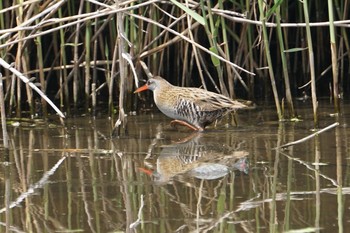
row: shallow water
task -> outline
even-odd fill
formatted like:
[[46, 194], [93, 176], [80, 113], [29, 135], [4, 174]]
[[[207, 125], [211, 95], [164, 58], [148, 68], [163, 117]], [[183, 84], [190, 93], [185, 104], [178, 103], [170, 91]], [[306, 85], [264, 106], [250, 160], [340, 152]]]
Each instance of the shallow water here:
[[340, 125], [306, 141], [283, 150], [274, 149], [288, 142], [297, 140], [312, 134], [313, 122], [309, 103], [304, 108], [298, 105], [298, 112], [303, 122], [277, 122], [273, 106], [241, 112], [237, 116], [238, 126], [233, 126], [224, 120], [202, 133], [193, 133], [181, 127], [174, 129], [169, 126], [170, 120], [157, 112], [128, 116], [128, 133], [117, 139], [110, 139], [112, 121], [105, 116], [94, 119], [87, 117], [68, 119], [63, 127], [55, 119], [48, 123], [38, 122], [20, 122], [21, 126], [9, 126], [11, 150], [8, 158], [2, 158], [0, 174], [0, 227], [1, 231], [22, 232], [214, 232], [286, 232], [299, 229], [305, 232], [348, 232], [350, 228], [349, 193], [350, 195], [349, 158], [349, 106], [342, 106], [345, 112], [338, 118], [332, 116], [333, 106], [320, 103], [320, 129], [338, 121]]

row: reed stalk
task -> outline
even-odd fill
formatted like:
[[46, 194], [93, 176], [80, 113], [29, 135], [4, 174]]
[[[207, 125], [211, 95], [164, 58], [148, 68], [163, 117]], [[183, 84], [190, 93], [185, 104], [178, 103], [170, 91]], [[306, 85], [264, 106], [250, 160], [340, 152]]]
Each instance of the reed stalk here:
[[[254, 19], [259, 4], [253, 4], [245, 0], [236, 2], [219, 0], [216, 4], [208, 0], [194, 1], [120, 1], [118, 10], [110, 5], [114, 1], [80, 1], [76, 2], [59, 0], [42, 2], [17, 0], [13, 3], [0, 0], [0, 42], [1, 53], [9, 63], [15, 61], [15, 67], [26, 75], [38, 77], [42, 90], [52, 94], [51, 87], [57, 88], [54, 84], [56, 76], [59, 90], [57, 95], [61, 107], [69, 113], [69, 106], [84, 102], [86, 108], [90, 105], [91, 85], [95, 82], [97, 92], [105, 92], [108, 99], [110, 115], [113, 114], [113, 96], [120, 91], [120, 86], [114, 85], [114, 78], [119, 75], [118, 63], [113, 66], [112, 62], [119, 62], [118, 49], [113, 49], [117, 31], [115, 14], [124, 12], [125, 39], [131, 40], [130, 59], [135, 63], [143, 59], [155, 74], [165, 75], [170, 74], [167, 78], [174, 83], [191, 84], [186, 77], [193, 77], [199, 71], [199, 80], [205, 89], [210, 80], [223, 94], [227, 88], [231, 97], [235, 96], [235, 80], [239, 80], [246, 89], [245, 79], [249, 80], [250, 98], [262, 96], [265, 89], [268, 97], [268, 86], [272, 84], [273, 99], [278, 98], [278, 84], [274, 84], [273, 73], [283, 73], [287, 105], [292, 105], [292, 95], [299, 91], [294, 88], [307, 82], [301, 72], [317, 74], [327, 61], [327, 56], [320, 51], [316, 66], [309, 53], [282, 54], [283, 49], [290, 50], [312, 46], [306, 41], [308, 34], [304, 27], [316, 27], [317, 38], [311, 39], [316, 50], [322, 51], [325, 41], [321, 27], [329, 27], [331, 38], [331, 45], [333, 73], [337, 64], [338, 75], [333, 74], [333, 94], [336, 109], [338, 97], [347, 91], [345, 76], [350, 67], [346, 55], [350, 58], [348, 37], [346, 29], [349, 7], [348, 0], [341, 1], [337, 0], [329, 2], [329, 15], [326, 19], [320, 12], [327, 2], [312, 2], [313, 10], [310, 15], [314, 23], [304, 20], [304, 4], [276, 0], [272, 6], [276, 17], [276, 23]], [[5, 69], [5, 102], [9, 114], [23, 115], [22, 111], [29, 105], [30, 114], [33, 115], [34, 101], [32, 89], [14, 79], [9, 79], [12, 73]], [[251, 71], [270, 76], [266, 83], [245, 74], [253, 75]], [[261, 27], [265, 48], [258, 50], [258, 34]], [[282, 50], [274, 54], [266, 51], [269, 42]], [[316, 85], [310, 90], [314, 96], [313, 111], [317, 113]], [[297, 78], [288, 77], [288, 65], [292, 66]], [[125, 81], [125, 93], [132, 88], [132, 79]], [[105, 84], [100, 75], [104, 71], [109, 89], [102, 88]], [[318, 79], [318, 83], [323, 89], [326, 84], [325, 79]], [[268, 27], [276, 27], [276, 39], [272, 35], [273, 30], [267, 31]], [[269, 64], [269, 70], [256, 68]], [[336, 34], [337, 26], [341, 35], [337, 41]], [[275, 68], [272, 72], [271, 59], [274, 59]], [[45, 112], [45, 101], [42, 101], [43, 108]], [[297, 9], [292, 15], [290, 9]], [[292, 115], [294, 106], [289, 108]], [[270, 14], [263, 8], [264, 14]], [[285, 22], [281, 23], [281, 14]], [[61, 43], [61, 48], [54, 44]], [[293, 59], [288, 63], [288, 56]], [[235, 11], [248, 12], [243, 14]], [[335, 21], [336, 16], [341, 20]], [[208, 64], [209, 57], [212, 64]], [[84, 97], [81, 102], [79, 97]]]
[[[81, 24], [79, 21], [76, 25], [74, 41], [73, 56], [74, 61], [73, 76], [73, 99], [74, 111], [76, 111], [77, 106], [78, 102], [79, 92], [79, 52], [79, 37], [80, 33], [79, 33], [81, 28]], [[78, 15], [81, 15], [84, 7], [84, 0], [80, 0], [79, 8], [78, 11]]]
[[[125, 33], [124, 26], [123, 14], [124, 13], [120, 12], [116, 14], [117, 20], [116, 19], [117, 26], [117, 39], [116, 43], [117, 47], [114, 48], [118, 50], [119, 66], [119, 114], [117, 122], [115, 124], [113, 132], [113, 136], [120, 136], [122, 132], [124, 135], [127, 131], [126, 126], [126, 115], [124, 109], [125, 86], [127, 75], [127, 68], [125, 60], [122, 55], [126, 53], [126, 43], [124, 37]], [[120, 7], [119, 3], [124, 2], [121, 0], [116, 3], [118, 9]], [[118, 130], [118, 132], [115, 131]], [[120, 130], [125, 130], [123, 131]]]
[[[97, 86], [97, 61], [98, 43], [98, 39], [95, 39], [93, 42], [93, 71], [92, 78], [91, 91], [91, 95], [92, 101], [91, 99], [92, 105], [92, 115], [95, 116], [96, 116], [96, 112], [97, 96], [96, 90]], [[98, 21], [99, 20], [95, 19], [94, 24], [94, 33], [95, 35], [98, 31]]]
[[[276, 10], [276, 14], [277, 30], [277, 35], [280, 48], [280, 54], [282, 63], [283, 75], [285, 86], [286, 99], [287, 101], [290, 117], [293, 118], [295, 117], [295, 113], [294, 108], [292, 97], [290, 86], [290, 81], [289, 77], [287, 59], [286, 57], [284, 44], [283, 35], [282, 29], [280, 24], [281, 20], [280, 10], [280, 6], [277, 6]], [[275, 0], [275, 4], [278, 4], [278, 0]]]
[[[22, 102], [22, 98], [21, 81], [20, 83], [18, 79], [17, 81], [17, 87], [16, 94], [17, 98], [16, 109], [16, 117], [21, 117], [22, 107], [21, 108]], [[22, 42], [19, 42], [18, 44], [16, 56], [15, 66], [20, 69], [21, 65], [22, 49]], [[20, 6], [17, 10], [16, 15], [17, 13], [17, 24], [20, 24], [22, 20], [23, 16], [23, 8], [21, 7]], [[19, 32], [18, 34], [19, 38], [22, 38], [23, 36], [23, 32]], [[21, 6], [23, 3], [23, 1], [18, 1], [18, 2]]]
[[114, 96], [113, 91], [115, 78], [117, 74], [116, 68], [118, 64], [117, 63], [118, 48], [117, 37], [117, 30], [118, 30], [116, 26], [117, 23], [115, 21], [111, 21], [110, 25], [109, 23], [109, 29], [113, 32], [109, 34], [110, 38], [109, 37], [110, 41], [114, 41], [114, 48], [112, 49], [112, 45], [107, 43], [106, 42], [105, 50], [105, 54], [108, 61], [109, 59], [109, 53], [112, 51], [113, 53], [111, 58], [112, 60], [112, 64], [110, 68], [108, 64], [107, 63], [106, 71], [108, 72], [106, 75], [107, 82], [108, 86], [108, 97], [109, 95], [108, 104], [108, 112], [110, 117], [114, 117], [114, 111], [113, 98]]
[[304, 15], [306, 26], [306, 31], [307, 41], [309, 56], [309, 63], [311, 79], [311, 85], [312, 103], [313, 107], [314, 125], [316, 129], [318, 126], [318, 117], [317, 113], [318, 105], [316, 91], [315, 69], [314, 62], [313, 42], [312, 41], [311, 30], [309, 24], [308, 2], [308, 1], [306, 0], [302, 1], [303, 7]]
[[274, 74], [269, 46], [268, 36], [267, 29], [265, 23], [266, 20], [264, 10], [263, 4], [262, 0], [259, 0], [258, 2], [260, 15], [260, 19], [262, 23], [262, 28], [264, 45], [266, 57], [269, 69], [269, 74], [273, 93], [278, 117], [279, 120], [282, 120], [283, 118], [281, 111], [280, 103], [277, 90]]
[[[350, 53], [345, 52], [350, 50], [349, 40], [346, 28], [342, 27], [340, 29], [341, 33], [341, 37], [339, 42], [339, 46], [338, 57], [341, 57], [340, 65], [341, 69], [338, 66], [338, 70], [340, 74], [340, 82], [338, 83], [342, 84], [344, 83], [345, 61], [343, 54], [347, 54], [348, 59], [348, 67], [350, 64]], [[337, 0], [335, 2], [334, 0], [335, 7], [338, 17], [339, 18], [343, 20], [347, 19], [349, 10], [349, 0], [341, 1], [341, 3]]]
[[[222, 38], [224, 46], [224, 53], [226, 57], [226, 59], [231, 59], [229, 46], [229, 41], [227, 33], [227, 28], [225, 20], [225, 18], [221, 16], [220, 19], [221, 28]], [[231, 67], [226, 64], [225, 63], [226, 73], [228, 81], [229, 96], [232, 98], [235, 98], [234, 83], [234, 77], [232, 72]], [[219, 0], [219, 7], [220, 9], [224, 9], [223, 0]]]
[[[199, 56], [201, 55], [198, 53], [198, 49], [192, 44], [192, 49], [193, 57], [196, 63], [196, 65], [199, 71], [200, 80], [202, 81], [203, 88], [206, 89], [207, 89], [206, 84], [204, 80], [203, 72], [201, 72], [202, 68]], [[188, 14], [186, 14], [188, 30], [189, 35], [190, 39], [194, 41], [194, 37], [192, 31], [192, 24], [191, 20], [192, 20], [191, 16]], [[183, 71], [183, 75], [181, 76], [185, 77], [187, 69], [188, 68], [184, 68]], [[188, 2], [188, 0], [186, 0], [186, 7], [189, 7]], [[187, 58], [188, 54], [189, 53], [185, 52], [185, 58]], [[189, 44], [187, 43], [183, 46], [188, 47], [189, 47]], [[188, 63], [188, 62], [184, 62], [184, 64], [189, 64]], [[185, 65], [184, 65], [184, 67], [188, 67]], [[188, 59], [184, 59], [185, 61]], [[184, 85], [184, 81], [183, 79], [183, 83]], [[187, 51], [187, 49], [184, 50]], [[190, 67], [192, 67], [191, 65]]]
[[[87, 112], [89, 107], [90, 97], [90, 92], [91, 68], [90, 64], [91, 58], [91, 36], [92, 32], [91, 25], [91, 20], [87, 20], [89, 21], [86, 21], [85, 30], [85, 52], [86, 50], [85, 57], [85, 89], [84, 87], [85, 93], [85, 111]], [[86, 2], [86, 12], [89, 13], [91, 12], [91, 7], [89, 2]]]
[[0, 105], [1, 121], [2, 131], [3, 141], [3, 145], [6, 150], [10, 149], [9, 148], [9, 140], [6, 123], [6, 116], [5, 105], [4, 96], [3, 79], [1, 72], [0, 74]]
[[[253, 47], [253, 36], [254, 38], [252, 26], [248, 24], [247, 27], [247, 33], [246, 40], [247, 48], [248, 52], [247, 59], [249, 69], [251, 72], [254, 68], [254, 64]], [[254, 99], [254, 78], [250, 76], [249, 77], [248, 82], [249, 92], [248, 90], [249, 95], [249, 99]], [[251, 1], [247, 0], [245, 2], [245, 8], [244, 8], [247, 13], [248, 17], [251, 17], [254, 10], [250, 9], [250, 2]]]
[[[214, 21], [214, 17], [211, 10], [212, 9], [211, 2], [212, 1], [207, 0], [206, 3], [206, 9], [205, 7], [204, 0], [201, 0], [201, 5], [203, 16], [205, 23], [204, 25], [207, 35], [210, 46], [210, 51], [217, 55], [219, 55], [218, 40], [218, 28], [215, 24]], [[219, 60], [215, 57], [211, 57], [214, 66], [215, 66], [219, 83], [221, 93], [227, 96], [229, 95], [225, 84], [223, 78], [223, 70], [222, 65]], [[206, 17], [208, 17], [208, 21], [207, 22]]]
[[[29, 41], [25, 40], [22, 44], [22, 55], [20, 59], [21, 64], [20, 68], [24, 73], [28, 73], [30, 69], [30, 65], [29, 54], [30, 54], [28, 46]], [[25, 85], [26, 88], [27, 102], [29, 106], [29, 111], [31, 118], [34, 118], [35, 114], [34, 99], [32, 90], [29, 85]], [[32, 4], [26, 9], [26, 13], [22, 12], [23, 15], [20, 20], [20, 24], [22, 24], [22, 22], [26, 22], [30, 19], [32, 19], [34, 15], [33, 12], [34, 12], [36, 8], [36, 4]], [[26, 34], [24, 31], [22, 34], [23, 38], [24, 36], [25, 38]], [[20, 10], [23, 11], [24, 9]]]
[[96, 83], [94, 81], [91, 86], [91, 90], [92, 106], [91, 105], [92, 109], [92, 115], [95, 116], [96, 116], [96, 109], [97, 101], [96, 103], [97, 99], [96, 87]]
[[[305, 83], [311, 80], [309, 78], [308, 76], [310, 73], [310, 66], [308, 65], [309, 61], [308, 56], [309, 54], [305, 52], [306, 53], [302, 53], [302, 58], [301, 56], [302, 62], [302, 73], [304, 74], [308, 74], [303, 78], [303, 82]], [[299, 35], [300, 47], [303, 48], [307, 48], [308, 45], [307, 42], [305, 30], [303, 30], [300, 28], [299, 30], [298, 28]], [[303, 4], [299, 4], [300, 7], [298, 8], [300, 17], [299, 21], [303, 21]], [[296, 73], [297, 76], [299, 74], [298, 69], [298, 60], [299, 58], [296, 54], [295, 58], [296, 58], [295, 62], [296, 66], [295, 67], [297, 72]]]
[[[61, 109], [65, 108], [69, 116], [70, 113], [69, 102], [69, 97], [68, 80], [66, 79], [68, 75], [67, 69], [66, 68], [67, 64], [65, 48], [65, 44], [66, 42], [64, 34], [64, 30], [62, 27], [59, 31], [59, 35], [60, 49], [59, 53], [60, 57], [59, 65], [62, 67], [59, 71], [59, 86], [61, 91], [59, 92], [60, 106]], [[58, 10], [58, 14], [59, 18], [62, 18], [62, 10], [60, 7]], [[58, 24], [61, 26], [63, 23]]]
[[329, 24], [330, 34], [330, 40], [331, 54], [332, 66], [333, 86], [333, 96], [334, 102], [335, 112], [339, 113], [340, 111], [339, 99], [338, 74], [338, 68], [337, 53], [337, 49], [335, 35], [334, 19], [333, 10], [333, 2], [332, 0], [328, 0], [328, 11], [330, 26]]
[[[110, 67], [107, 63], [106, 66], [106, 73], [105, 71], [106, 77], [106, 81], [108, 88], [108, 114], [109, 116], [113, 116], [113, 93], [114, 75], [113, 77], [115, 70], [115, 63], [112, 63], [111, 69]], [[109, 59], [109, 47], [106, 42], [105, 51], [104, 50], [106, 58], [108, 61]], [[115, 56], [116, 53], [113, 53], [113, 59], [112, 57], [113, 61]], [[116, 44], [115, 47], [117, 46]]]
[[[43, 57], [42, 42], [41, 37], [38, 37], [35, 39], [37, 51], [37, 66], [39, 70], [39, 77], [41, 89], [44, 94], [46, 94], [46, 84], [44, 70], [44, 62]], [[42, 106], [39, 109], [37, 105], [35, 114], [42, 114], [44, 118], [47, 118], [47, 106], [46, 102], [42, 97], [40, 101], [41, 102], [35, 102], [35, 104], [38, 104]], [[37, 112], [37, 110], [41, 111], [42, 112]], [[37, 23], [40, 21], [36, 21]]]
[[16, 101], [15, 92], [16, 94], [16, 89], [17, 77], [16, 79], [15, 75], [10, 75], [7, 77], [11, 77], [10, 90], [9, 106], [8, 111], [11, 112], [13, 111], [14, 105]]
[[[0, 28], [5, 29], [3, 28], [7, 28], [7, 25], [5, 23], [5, 14], [0, 14]], [[0, 11], [4, 9], [4, 4], [3, 0], [0, 0]], [[6, 52], [2, 50], [1, 51], [0, 53], [1, 57], [2, 57], [6, 55]], [[3, 43], [4, 43], [5, 40], [0, 40], [1, 45]], [[7, 23], [7, 20], [6, 21]]]

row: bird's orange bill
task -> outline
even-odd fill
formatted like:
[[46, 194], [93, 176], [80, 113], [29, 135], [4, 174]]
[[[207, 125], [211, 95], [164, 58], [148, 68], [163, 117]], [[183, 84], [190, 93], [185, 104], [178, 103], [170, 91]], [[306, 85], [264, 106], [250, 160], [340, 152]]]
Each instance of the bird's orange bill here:
[[140, 169], [138, 170], [150, 176], [153, 174], [153, 170], [152, 172], [151, 170], [139, 167], [138, 169]]
[[146, 84], [140, 87], [136, 90], [135, 89], [134, 93], [138, 93], [143, 91], [148, 90], [148, 85]]

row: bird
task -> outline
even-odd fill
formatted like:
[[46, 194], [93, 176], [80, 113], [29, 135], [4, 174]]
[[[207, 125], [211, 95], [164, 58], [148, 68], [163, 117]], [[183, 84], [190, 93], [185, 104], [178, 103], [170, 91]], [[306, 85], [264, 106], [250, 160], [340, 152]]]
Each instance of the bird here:
[[229, 113], [238, 109], [248, 108], [249, 106], [237, 100], [233, 100], [221, 94], [205, 90], [200, 88], [188, 87], [181, 87], [173, 85], [161, 77], [159, 76], [155, 76], [147, 80], [146, 84], [136, 89], [133, 93], [139, 93], [143, 91], [149, 90], [153, 91], [154, 102], [160, 111], [168, 117], [174, 119], [171, 123], [172, 126], [178, 124], [186, 126], [195, 131], [204, 131], [205, 127]]

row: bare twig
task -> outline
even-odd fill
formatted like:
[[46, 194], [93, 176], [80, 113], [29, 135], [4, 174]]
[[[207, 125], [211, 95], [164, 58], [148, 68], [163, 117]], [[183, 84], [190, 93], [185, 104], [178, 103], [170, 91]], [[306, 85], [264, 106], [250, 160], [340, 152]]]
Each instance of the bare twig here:
[[[240, 70], [246, 73], [251, 75], [255, 75], [255, 74], [243, 68], [220, 56], [194, 41], [187, 37], [182, 34], [184, 33], [180, 33], [151, 19], [147, 18], [143, 16], [134, 14], [128, 13], [129, 15], [155, 25], [170, 32], [175, 35], [186, 41], [190, 43], [195, 47], [198, 48], [222, 61], [234, 67], [235, 68]], [[143, 55], [144, 54], [139, 55], [142, 57]]]
[[38, 93], [41, 97], [45, 99], [57, 113], [61, 118], [65, 118], [64, 114], [60, 111], [52, 101], [42, 92], [39, 88], [20, 72], [5, 61], [4, 60], [0, 58], [0, 65], [9, 70], [19, 78], [25, 83], [27, 84]]
[[[231, 16], [227, 14], [219, 12], [215, 12], [216, 14], [224, 17], [235, 22], [246, 23], [255, 25], [262, 26], [262, 22], [257, 20], [248, 19], [240, 17]], [[306, 27], [306, 23], [281, 23], [280, 25], [282, 28], [293, 27]], [[341, 20], [337, 21], [334, 21], [334, 26], [341, 27], [350, 27], [350, 20]], [[330, 25], [331, 24], [327, 21], [328, 22], [310, 22], [309, 25], [311, 27], [325, 27]], [[277, 27], [277, 23], [267, 22], [266, 23], [266, 27]]]
[[339, 125], [339, 122], [336, 122], [310, 135], [301, 139], [285, 144], [275, 148], [273, 149], [283, 149], [287, 147], [295, 145], [306, 141], [322, 133]]

